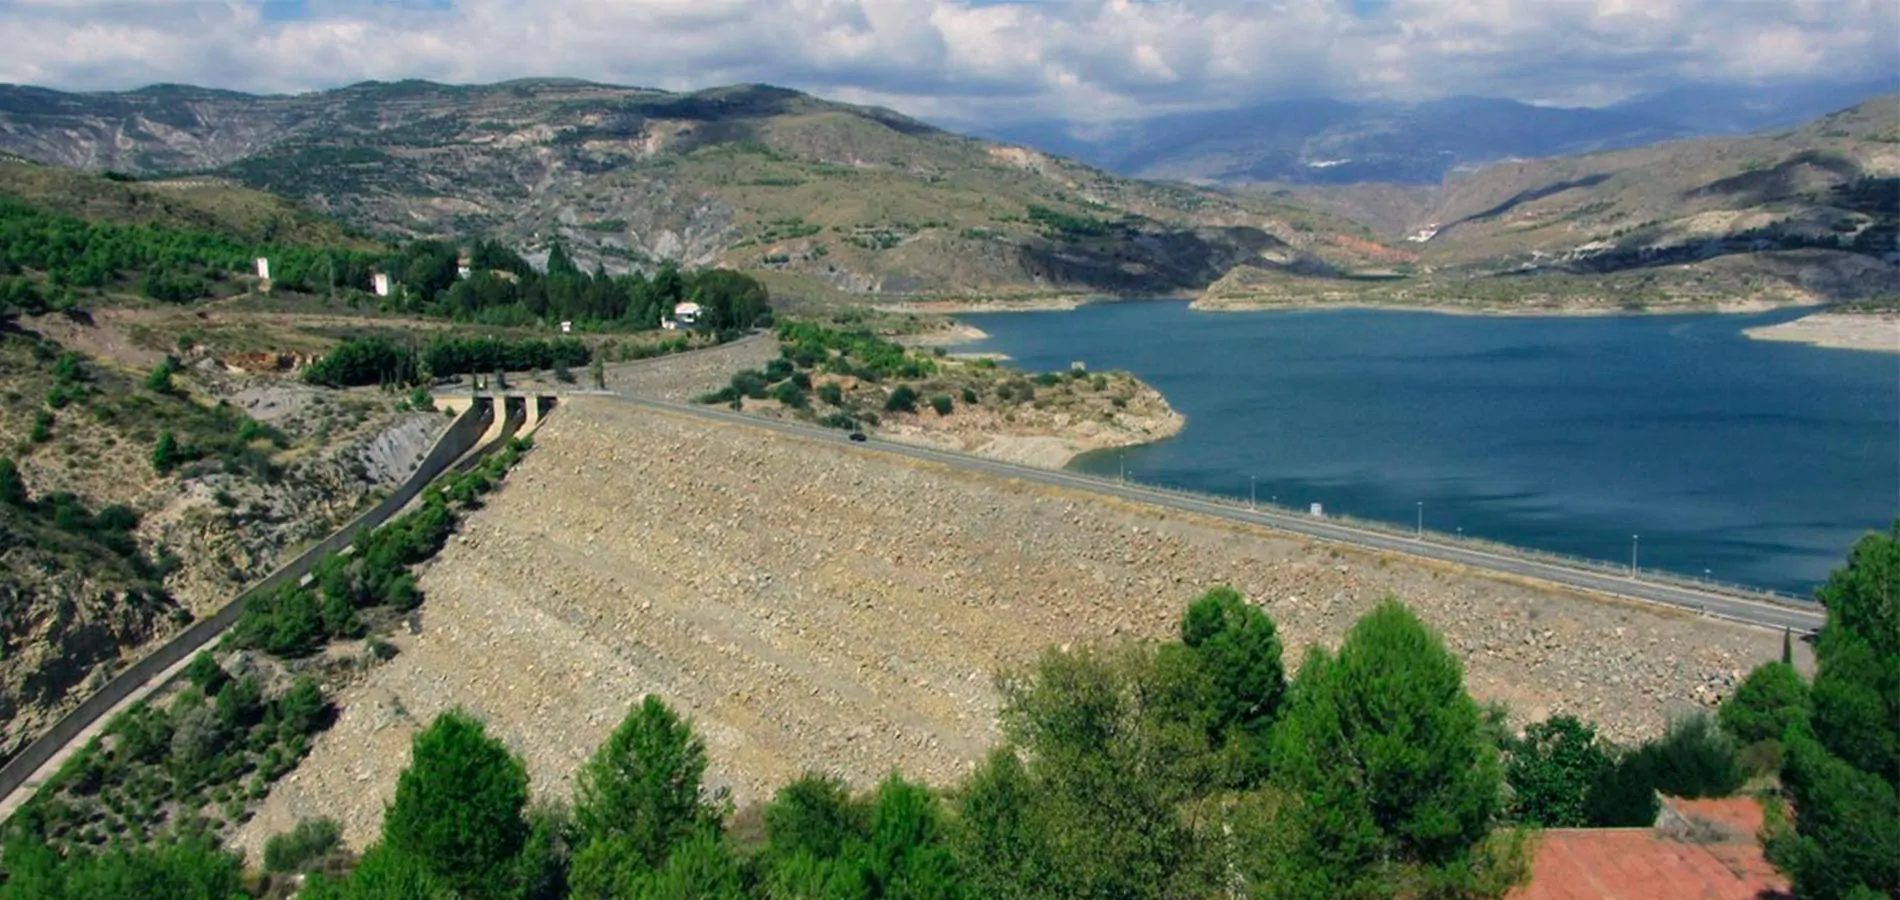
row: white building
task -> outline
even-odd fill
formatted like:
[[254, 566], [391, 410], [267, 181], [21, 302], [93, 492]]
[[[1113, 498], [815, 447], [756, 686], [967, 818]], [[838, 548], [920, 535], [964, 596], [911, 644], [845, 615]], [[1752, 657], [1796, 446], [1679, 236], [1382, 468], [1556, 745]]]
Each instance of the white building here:
[[255, 261], [257, 278], [267, 281], [271, 278], [270, 269], [270, 263], [268, 258], [257, 258]]
[[390, 296], [392, 287], [390, 277], [385, 273], [376, 273], [372, 275], [372, 289], [376, 296], [383, 297]]
[[683, 325], [692, 325], [697, 323], [702, 313], [702, 309], [699, 304], [691, 302], [686, 302], [675, 305], [672, 318]]

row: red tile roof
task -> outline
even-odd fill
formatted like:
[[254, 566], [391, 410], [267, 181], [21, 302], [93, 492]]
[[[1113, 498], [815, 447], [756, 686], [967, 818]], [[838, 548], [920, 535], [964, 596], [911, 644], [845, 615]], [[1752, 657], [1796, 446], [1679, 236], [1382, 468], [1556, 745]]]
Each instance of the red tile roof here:
[[[1763, 821], [1761, 806], [1751, 798], [1686, 801], [1665, 797], [1664, 827], [1640, 829], [1554, 829], [1543, 832], [1534, 854], [1530, 883], [1509, 895], [1512, 900], [1754, 900], [1787, 896], [1788, 882], [1764, 859], [1757, 837]], [[1687, 820], [1705, 828], [1715, 836], [1712, 842], [1690, 842], [1673, 837], [1669, 823]]]

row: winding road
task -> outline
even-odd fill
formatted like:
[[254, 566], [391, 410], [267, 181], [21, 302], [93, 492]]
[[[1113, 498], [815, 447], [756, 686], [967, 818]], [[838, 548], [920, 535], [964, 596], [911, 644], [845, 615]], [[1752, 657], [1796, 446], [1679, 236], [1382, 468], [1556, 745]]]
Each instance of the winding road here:
[[569, 392], [576, 395], [599, 396], [655, 410], [752, 427], [806, 439], [823, 440], [925, 460], [990, 475], [1058, 487], [1082, 490], [1195, 514], [1268, 527], [1365, 548], [1411, 555], [1590, 591], [1665, 605], [1703, 615], [1800, 634], [1816, 633], [1825, 620], [1819, 605], [1780, 603], [1669, 582], [1639, 578], [1480, 548], [1402, 536], [1281, 510], [1256, 508], [1060, 470], [1040, 469], [966, 454], [869, 437], [865, 443], [851, 442], [846, 434], [832, 429], [739, 413], [719, 408], [671, 403], [603, 392]]

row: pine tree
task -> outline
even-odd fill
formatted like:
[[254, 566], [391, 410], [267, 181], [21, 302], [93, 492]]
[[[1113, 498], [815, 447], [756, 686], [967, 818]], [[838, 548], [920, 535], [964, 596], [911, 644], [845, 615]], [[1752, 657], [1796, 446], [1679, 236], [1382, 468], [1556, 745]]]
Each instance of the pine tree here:
[[433, 876], [468, 897], [500, 896], [511, 881], [515, 859], [525, 843], [528, 827], [523, 815], [528, 795], [528, 778], [523, 763], [497, 740], [487, 735], [481, 722], [459, 709], [441, 715], [413, 739], [411, 765], [399, 777], [395, 800], [385, 811], [383, 838], [388, 850], [421, 861]]

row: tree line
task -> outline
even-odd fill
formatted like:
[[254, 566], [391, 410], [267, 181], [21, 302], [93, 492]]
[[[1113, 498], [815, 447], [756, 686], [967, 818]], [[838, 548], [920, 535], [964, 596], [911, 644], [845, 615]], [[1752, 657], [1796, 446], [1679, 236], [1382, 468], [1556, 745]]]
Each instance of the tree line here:
[[303, 369], [303, 377], [308, 383], [334, 387], [378, 385], [400, 386], [419, 385], [435, 378], [502, 371], [544, 370], [588, 365], [593, 352], [579, 339], [565, 338], [552, 340], [438, 335], [419, 348], [380, 337], [347, 339]]
[[[495, 325], [522, 326], [568, 320], [584, 328], [654, 329], [681, 302], [698, 302], [705, 311], [704, 324], [715, 329], [744, 329], [770, 319], [769, 295], [764, 286], [746, 273], [716, 268], [685, 272], [669, 261], [654, 273], [611, 276], [599, 267], [583, 272], [559, 243], [553, 245], [544, 271], [498, 241], [478, 240], [469, 245], [467, 278], [460, 277], [461, 248], [453, 243], [425, 239], [378, 250], [248, 243], [211, 231], [153, 225], [88, 221], [38, 208], [15, 198], [0, 196], [0, 315], [30, 314], [74, 304], [80, 292], [124, 285], [160, 302], [181, 303], [235, 291], [234, 275], [251, 271], [256, 257], [269, 258], [274, 289], [304, 293], [345, 292], [356, 302], [379, 302], [393, 311]], [[367, 297], [377, 271], [401, 286], [395, 297], [380, 301]]]

